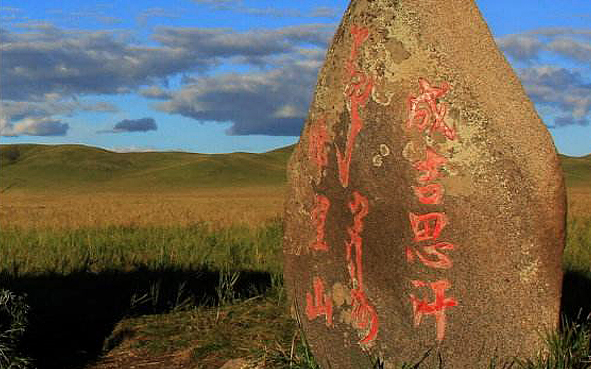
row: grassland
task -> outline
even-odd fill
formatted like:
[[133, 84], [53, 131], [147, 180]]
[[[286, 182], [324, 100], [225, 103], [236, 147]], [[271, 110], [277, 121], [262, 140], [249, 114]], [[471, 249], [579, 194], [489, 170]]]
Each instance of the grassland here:
[[161, 226], [186, 225], [197, 222], [208, 222], [220, 225], [245, 224], [253, 226], [281, 214], [283, 201], [286, 163], [290, 153], [289, 147], [262, 154], [239, 153], [216, 155], [177, 153], [115, 153], [100, 149], [76, 145], [1, 145], [0, 150], [0, 227], [39, 228], [64, 228], [99, 227], [115, 225], [141, 226], [156, 225]]
[[262, 154], [244, 153], [218, 154], [196, 154], [176, 152], [116, 153], [97, 148], [78, 145], [30, 145], [0, 145], [0, 162], [2, 162], [2, 183], [0, 189], [11, 188], [46, 192], [59, 191], [91, 193], [98, 190], [102, 192], [142, 192], [146, 190], [153, 192], [226, 187], [275, 186], [285, 184], [285, 164], [291, 151], [288, 147]]
[[[80, 146], [0, 145], [0, 285], [21, 294], [26, 293], [31, 308], [29, 326], [20, 346], [39, 368], [78, 368], [95, 369], [118, 368], [218, 368], [231, 358], [248, 358], [266, 368], [314, 368], [314, 362], [302, 340], [286, 305], [281, 276], [281, 217], [285, 184], [285, 167], [291, 148], [260, 154], [207, 155], [180, 153], [116, 153]], [[591, 313], [591, 192], [591, 156], [581, 158], [561, 157], [568, 187], [568, 237], [564, 260], [565, 269], [564, 314], [575, 324], [583, 325], [587, 314]], [[585, 359], [584, 326], [563, 349], [555, 348], [551, 352]], [[590, 368], [591, 364], [571, 363], [563, 367], [564, 359], [557, 359], [556, 364], [525, 362], [516, 368]]]
[[284, 192], [283, 186], [257, 186], [259, 187], [207, 188], [194, 190], [164, 191], [103, 191], [99, 190], [88, 193], [72, 191], [38, 191], [10, 190], [0, 195], [0, 227], [7, 228], [77, 228], [119, 226], [177, 226], [203, 222], [220, 226], [228, 226], [236, 224], [255, 226], [267, 220], [281, 215]]

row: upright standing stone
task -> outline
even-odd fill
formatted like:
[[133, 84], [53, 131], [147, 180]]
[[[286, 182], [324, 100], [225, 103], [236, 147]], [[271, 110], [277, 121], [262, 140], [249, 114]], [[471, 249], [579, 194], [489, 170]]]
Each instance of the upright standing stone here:
[[531, 355], [544, 347], [539, 332], [557, 327], [562, 280], [561, 259], [564, 242], [565, 196], [562, 174], [551, 138], [524, 92], [519, 80], [499, 51], [473, 0], [353, 0], [337, 31], [321, 71], [306, 125], [289, 165], [290, 190], [285, 213], [285, 274], [288, 290], [316, 358], [324, 368], [370, 368], [370, 358], [381, 360], [387, 369], [418, 361], [429, 351], [428, 361], [441, 357], [446, 368], [483, 368], [493, 356]]

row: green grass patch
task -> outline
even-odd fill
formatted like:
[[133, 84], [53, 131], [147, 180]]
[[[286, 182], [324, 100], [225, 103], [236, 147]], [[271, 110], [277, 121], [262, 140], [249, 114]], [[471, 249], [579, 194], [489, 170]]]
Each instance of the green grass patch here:
[[[294, 145], [264, 153], [248, 153], [208, 154], [172, 152], [117, 153], [94, 147], [79, 145], [57, 145], [18, 144], [14, 145], [0, 145], [0, 164], [3, 168], [3, 183], [0, 190], [64, 190], [87, 192], [99, 188], [103, 190], [124, 190], [132, 188], [136, 191], [197, 188], [283, 185], [286, 181], [286, 164], [294, 148]], [[584, 157], [571, 157], [560, 154], [560, 160], [568, 186], [587, 186], [591, 181], [591, 154]]]
[[566, 182], [569, 187], [576, 187], [580, 186], [584, 187], [588, 187], [591, 182], [591, 155], [580, 157], [571, 157], [563, 155], [559, 155]]
[[0, 162], [3, 172], [3, 185], [0, 190], [49, 190], [64, 189], [86, 191], [98, 189], [125, 190], [132, 188], [136, 191], [164, 189], [168, 190], [172, 189], [266, 185], [274, 185], [286, 183], [286, 164], [293, 147], [258, 154], [250, 153], [207, 154], [171, 152], [117, 153], [98, 148], [80, 145], [48, 145], [26, 144], [24, 145], [0, 145]]
[[567, 223], [567, 240], [563, 258], [565, 270], [587, 273], [591, 276], [591, 217], [571, 217]]
[[238, 269], [281, 272], [281, 224], [279, 220], [273, 220], [256, 229], [245, 226], [235, 226], [224, 228], [217, 228], [204, 224], [174, 227], [162, 227], [150, 226], [144, 227], [118, 226], [72, 229], [36, 229], [4, 228], [0, 229], [0, 273], [7, 273], [13, 277], [49, 274], [65, 275], [82, 272], [99, 273], [109, 271], [116, 271], [180, 269], [189, 270], [204, 267], [219, 269], [228, 266]]
[[[143, 227], [117, 226], [71, 229], [0, 228], [0, 280], [9, 287], [30, 293], [28, 298], [33, 309], [31, 335], [25, 343], [48, 346], [42, 349], [28, 350], [40, 363], [55, 362], [55, 366], [43, 364], [42, 368], [74, 367], [66, 355], [91, 345], [99, 345], [94, 353], [82, 353], [75, 363], [85, 363], [101, 354], [111, 357], [140, 357], [168, 363], [185, 363], [187, 367], [218, 368], [231, 358], [246, 358], [267, 368], [287, 368], [314, 369], [318, 368], [302, 333], [289, 313], [282, 281], [281, 220], [275, 219], [255, 228], [243, 226], [221, 228], [202, 223], [175, 227]], [[569, 217], [564, 258], [565, 282], [563, 304], [564, 317], [561, 330], [547, 334], [548, 351], [535, 358], [517, 358], [511, 362], [495, 362], [493, 357], [489, 368], [536, 369], [591, 369], [591, 353], [589, 346], [591, 327], [588, 316], [591, 309], [591, 217]], [[80, 346], [85, 334], [103, 326], [104, 333], [97, 334], [94, 341]], [[248, 285], [261, 275], [268, 279], [262, 288]], [[196, 289], [208, 289], [210, 300], [205, 300], [195, 294]], [[372, 369], [382, 367], [379, 358], [373, 358]], [[54, 341], [65, 347], [63, 352], [52, 346]], [[405, 368], [426, 368], [418, 362]], [[10, 342], [21, 340], [21, 334]], [[56, 334], [48, 338], [40, 334]], [[37, 342], [35, 336], [44, 337]], [[105, 318], [106, 312], [114, 313]]]

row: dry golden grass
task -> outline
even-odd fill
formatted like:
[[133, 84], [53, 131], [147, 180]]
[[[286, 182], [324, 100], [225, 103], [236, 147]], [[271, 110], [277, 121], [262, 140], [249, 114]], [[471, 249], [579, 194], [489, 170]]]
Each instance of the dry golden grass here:
[[591, 187], [572, 187], [567, 189], [568, 208], [568, 212], [569, 218], [578, 217], [584, 217], [586, 218], [591, 217]]
[[93, 226], [125, 225], [142, 226], [152, 225], [163, 226], [179, 226], [202, 222], [207, 222], [213, 225], [226, 226], [237, 224], [256, 226], [267, 220], [282, 215], [285, 186], [220, 188], [188, 190], [180, 192], [128, 193], [107, 191], [90, 194], [61, 192], [8, 192], [0, 195], [0, 227], [39, 228], [66, 228], [71, 229]]
[[[165, 226], [186, 225], [198, 222], [207, 222], [213, 225], [226, 226], [237, 224], [256, 226], [267, 220], [281, 215], [286, 186], [273, 186], [271, 187], [243, 187], [198, 189], [175, 192], [155, 192], [151, 193], [106, 191], [93, 193], [45, 192], [8, 192], [0, 195], [0, 227], [43, 228], [78, 228], [90, 226], [129, 225], [142, 226], [150, 225]], [[591, 217], [591, 187], [569, 187], [568, 191], [568, 217]]]

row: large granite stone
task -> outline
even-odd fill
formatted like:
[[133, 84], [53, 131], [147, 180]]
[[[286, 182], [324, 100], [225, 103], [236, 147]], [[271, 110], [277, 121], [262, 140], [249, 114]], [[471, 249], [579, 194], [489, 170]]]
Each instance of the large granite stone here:
[[319, 76], [314, 98], [304, 130], [289, 165], [290, 188], [285, 210], [285, 277], [290, 296], [315, 355], [323, 368], [370, 368], [370, 361], [380, 359], [388, 369], [405, 362], [413, 364], [429, 353], [425, 363], [441, 358], [446, 368], [483, 368], [493, 356], [531, 355], [544, 348], [540, 333], [558, 326], [562, 277], [561, 266], [565, 221], [565, 191], [558, 159], [550, 136], [510, 66], [497, 47], [473, 0], [353, 0], [337, 31]]

